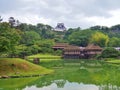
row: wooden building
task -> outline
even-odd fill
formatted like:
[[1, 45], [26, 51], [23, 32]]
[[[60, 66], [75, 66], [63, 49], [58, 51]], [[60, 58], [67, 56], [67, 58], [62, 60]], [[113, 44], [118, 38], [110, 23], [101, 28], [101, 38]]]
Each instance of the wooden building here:
[[84, 49], [85, 48], [76, 46], [70, 45], [69, 46], [64, 48], [63, 53], [64, 60], [65, 59], [79, 59], [83, 57], [84, 55]]
[[55, 50], [62, 50], [70, 44], [66, 43], [56, 43], [52, 48]]
[[71, 45], [70, 45], [67, 43], [56, 43], [52, 48], [55, 50], [63, 50], [63, 58], [66, 59], [75, 59], [88, 58], [86, 59], [91, 58], [94, 56], [98, 54], [101, 54], [102, 50], [103, 49], [99, 46], [94, 44], [90, 44], [86, 47], [82, 47]]
[[99, 54], [103, 53], [102, 52], [102, 48], [100, 46], [93, 44], [89, 44], [86, 48], [85, 46], [84, 52], [85, 58], [91, 58], [96, 55]]

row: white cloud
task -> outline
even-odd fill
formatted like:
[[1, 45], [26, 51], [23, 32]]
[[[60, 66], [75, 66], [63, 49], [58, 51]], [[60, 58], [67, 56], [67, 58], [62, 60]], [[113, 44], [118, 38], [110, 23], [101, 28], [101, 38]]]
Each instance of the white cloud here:
[[119, 6], [120, 0], [73, 0], [75, 1], [67, 0], [28, 0], [1, 0], [0, 3], [0, 14], [3, 18], [4, 16], [4, 20], [8, 20], [8, 17], [13, 16], [22, 22], [34, 24], [39, 23], [43, 23], [51, 25], [54, 27], [58, 22], [62, 22], [65, 23], [66, 27], [78, 27], [87, 28], [94, 25], [104, 25], [109, 26], [113, 25], [118, 24], [120, 23], [119, 18], [120, 20], [120, 4]]
[[88, 17], [87, 16], [86, 21], [88, 21], [94, 24], [94, 25], [98, 25], [109, 26], [109, 27], [117, 24], [120, 24], [120, 9], [116, 9], [118, 10], [113, 10], [108, 12], [111, 14], [111, 17], [105, 18], [107, 17], [97, 17], [99, 16]]

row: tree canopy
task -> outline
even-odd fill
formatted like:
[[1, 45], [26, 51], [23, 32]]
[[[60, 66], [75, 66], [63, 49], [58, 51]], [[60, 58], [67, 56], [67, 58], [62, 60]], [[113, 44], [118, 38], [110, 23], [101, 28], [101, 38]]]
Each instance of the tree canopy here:
[[10, 51], [9, 52], [14, 50], [14, 46], [18, 44], [20, 39], [20, 30], [15, 29], [10, 27], [10, 25], [9, 24], [4, 22], [5, 23], [0, 23], [0, 51], [1, 53], [4, 52]]
[[100, 32], [96, 32], [94, 33], [93, 33], [91, 37], [90, 42], [98, 45], [102, 47], [104, 47], [108, 45], [109, 39], [108, 35], [103, 34], [105, 33]]
[[76, 28], [70, 28], [67, 30], [63, 32], [57, 31], [54, 30], [54, 27], [40, 23], [39, 23], [36, 25], [29, 24], [25, 23], [21, 23], [13, 17], [10, 17], [8, 23], [7, 22], [3, 22], [3, 19], [0, 15], [0, 53], [9, 52], [16, 54], [20, 54], [20, 55], [24, 53], [27, 55], [39, 53], [53, 53], [52, 46], [54, 43], [63, 42], [61, 43], [66, 42], [73, 45], [81, 46], [85, 47], [86, 46], [90, 43], [93, 43], [98, 45], [102, 47], [110, 46], [113, 47], [120, 47], [120, 26], [119, 24], [111, 27], [102, 26], [96, 25], [98, 26], [93, 26], [87, 29], [81, 29], [80, 27]]

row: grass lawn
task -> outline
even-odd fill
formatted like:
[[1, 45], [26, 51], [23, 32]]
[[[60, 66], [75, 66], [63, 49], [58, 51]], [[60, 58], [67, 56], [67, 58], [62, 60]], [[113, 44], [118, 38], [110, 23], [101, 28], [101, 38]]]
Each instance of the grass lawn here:
[[43, 67], [39, 65], [34, 64], [25, 60], [17, 58], [0, 58], [0, 76], [4, 75], [11, 76], [24, 76], [37, 75], [44, 74], [48, 74], [53, 72], [53, 70], [50, 70]]
[[120, 64], [120, 59], [108, 59], [109, 60], [105, 61], [109, 63]]
[[61, 60], [61, 56], [57, 56], [48, 54], [37, 54], [35, 55], [27, 56], [27, 60], [33, 61], [34, 58], [40, 58], [40, 62], [45, 62], [51, 61], [55, 60], [53, 61], [57, 60]]

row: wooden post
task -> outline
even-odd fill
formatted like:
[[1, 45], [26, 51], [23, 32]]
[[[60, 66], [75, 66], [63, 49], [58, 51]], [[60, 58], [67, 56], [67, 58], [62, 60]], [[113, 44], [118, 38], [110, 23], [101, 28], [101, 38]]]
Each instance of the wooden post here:
[[33, 63], [38, 64], [39, 64], [40, 60], [39, 58], [34, 58], [33, 61]]

